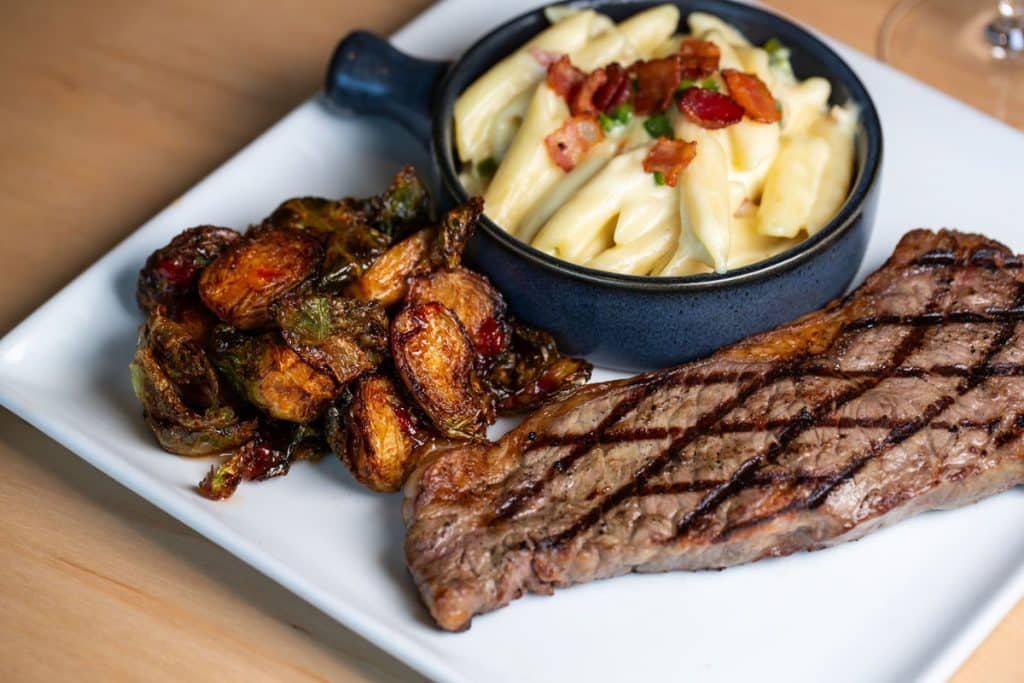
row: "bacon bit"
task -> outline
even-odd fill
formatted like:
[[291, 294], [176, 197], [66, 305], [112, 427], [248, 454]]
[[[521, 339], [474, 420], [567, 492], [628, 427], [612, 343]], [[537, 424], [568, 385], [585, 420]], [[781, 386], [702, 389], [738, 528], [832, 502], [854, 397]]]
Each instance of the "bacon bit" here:
[[674, 93], [682, 78], [683, 73], [682, 58], [679, 54], [644, 62], [636, 62], [629, 69], [637, 81], [637, 90], [634, 106], [636, 115], [648, 115], [663, 111], [671, 104]]
[[558, 53], [541, 48], [537, 46], [533, 46], [528, 49], [529, 53], [539, 65], [546, 68], [557, 61], [562, 55]]
[[593, 101], [594, 96], [599, 89], [606, 83], [607, 79], [605, 69], [599, 68], [587, 75], [584, 80], [576, 90], [569, 103], [571, 114], [575, 115], [596, 113], [598, 109]]
[[554, 92], [568, 101], [572, 98], [577, 88], [581, 85], [585, 78], [585, 73], [573, 65], [567, 55], [563, 55], [548, 67], [547, 78], [547, 84]]
[[595, 116], [591, 114], [570, 117], [559, 129], [548, 135], [545, 139], [545, 144], [551, 159], [566, 172], [571, 171], [583, 158], [590, 149], [604, 138], [603, 132]]
[[734, 100], [741, 106], [748, 117], [755, 121], [766, 123], [773, 123], [781, 120], [781, 114], [770, 91], [764, 82], [755, 75], [730, 69], [722, 70], [722, 76]]
[[720, 49], [715, 43], [701, 39], [689, 37], [684, 39], [681, 43], [679, 53], [682, 59], [682, 64], [685, 78], [692, 80], [698, 80], [710, 76], [718, 69], [720, 57]]
[[706, 89], [696, 87], [685, 90], [679, 100], [679, 108], [688, 117], [702, 127], [708, 129], [719, 129], [737, 123], [743, 118], [744, 109], [730, 97], [721, 93]]
[[695, 157], [697, 149], [697, 143], [692, 141], [676, 140], [660, 137], [642, 162], [644, 171], [650, 173], [658, 172], [662, 174], [667, 185], [675, 187], [678, 175]]
[[604, 68], [606, 81], [593, 95], [592, 102], [598, 110], [609, 113], [621, 105], [627, 102], [631, 94], [631, 86], [627, 72], [618, 62], [612, 62]]

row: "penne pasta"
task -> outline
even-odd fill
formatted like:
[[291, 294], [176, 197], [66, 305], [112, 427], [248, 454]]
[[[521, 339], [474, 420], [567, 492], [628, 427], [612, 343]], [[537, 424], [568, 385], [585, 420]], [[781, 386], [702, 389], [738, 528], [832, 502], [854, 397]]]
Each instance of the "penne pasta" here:
[[583, 249], [590, 241], [593, 234], [610, 226], [609, 238], [614, 229], [615, 221], [626, 199], [635, 192], [644, 192], [654, 186], [650, 174], [643, 171], [641, 163], [648, 150], [649, 146], [615, 157], [552, 215], [551, 219], [540, 229], [533, 241], [535, 247], [576, 263], [584, 263], [586, 254]]
[[821, 175], [817, 195], [807, 219], [807, 233], [812, 236], [828, 223], [846, 200], [854, 169], [854, 152], [852, 140], [857, 118], [856, 111], [846, 108], [835, 107], [829, 115], [821, 117], [809, 127], [809, 134], [824, 140], [828, 147], [828, 157]]
[[639, 13], [622, 22], [618, 26], [619, 30], [633, 48], [635, 54], [642, 59], [651, 59], [655, 53], [674, 33], [679, 23], [679, 9], [674, 5], [665, 4]]
[[568, 109], [563, 99], [544, 84], [536, 89], [523, 123], [513, 140], [506, 157], [499, 166], [484, 196], [486, 213], [496, 223], [512, 234], [517, 234], [519, 223], [540, 197], [563, 176], [563, 172], [549, 157], [544, 142], [547, 135], [561, 125], [568, 116]]
[[742, 46], [749, 46], [749, 41], [736, 29], [718, 17], [704, 12], [693, 12], [688, 15], [687, 23], [692, 34], [699, 37], [706, 37], [708, 33], [717, 32], [731, 45]]
[[728, 159], [725, 152], [712, 135], [706, 135], [697, 140], [697, 155], [690, 164], [680, 175], [678, 183], [680, 230], [677, 252], [667, 268], [678, 269], [682, 260], [695, 259], [711, 267], [718, 272], [725, 272], [729, 248], [731, 215], [729, 198]]
[[758, 231], [762, 234], [777, 237], [793, 238], [802, 230], [807, 229], [807, 221], [818, 193], [818, 189], [829, 153], [829, 147], [822, 138], [799, 137], [788, 140], [781, 150], [767, 176], [758, 214]]
[[618, 244], [605, 250], [583, 265], [596, 269], [634, 275], [646, 275], [651, 273], [654, 266], [672, 251], [676, 239], [672, 221], [665, 220], [638, 238], [626, 244]]
[[[714, 15], [694, 11], [686, 19], [690, 34], [677, 34], [681, 10], [667, 3], [638, 13], [616, 24], [607, 16], [567, 5], [544, 10], [552, 26], [492, 68], [462, 94], [455, 106], [455, 144], [463, 165], [459, 176], [468, 192], [484, 195], [486, 215], [512, 235], [555, 257], [607, 271], [642, 275], [681, 276], [739, 268], [785, 250], [824, 227], [847, 198], [854, 171], [855, 111], [828, 106], [832, 86], [823, 78], [796, 79], [787, 48], [776, 40], [753, 46], [737, 29]], [[719, 54], [694, 41], [681, 53], [682, 41], [690, 36], [715, 43]], [[742, 72], [725, 83], [722, 72], [728, 68]], [[623, 71], [641, 59], [648, 63]]]
[[582, 46], [589, 38], [600, 15], [590, 9], [574, 14], [548, 28], [514, 53], [498, 63], [472, 84], [461, 94], [454, 106], [455, 137], [458, 154], [463, 161], [477, 163], [494, 155], [490, 145], [490, 127], [498, 113], [512, 100], [523, 92], [528, 91], [543, 79], [545, 70], [530, 53], [531, 48], [560, 52], [570, 52]]

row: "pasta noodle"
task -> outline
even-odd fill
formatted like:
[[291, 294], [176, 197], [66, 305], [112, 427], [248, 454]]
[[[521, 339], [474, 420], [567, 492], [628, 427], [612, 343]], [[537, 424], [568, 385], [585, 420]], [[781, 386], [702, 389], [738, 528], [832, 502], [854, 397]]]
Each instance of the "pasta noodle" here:
[[[636, 14], [618, 24], [594, 11], [561, 6], [546, 9], [551, 26], [486, 72], [459, 96], [454, 109], [456, 150], [463, 164], [460, 177], [467, 191], [484, 194], [486, 215], [512, 235], [557, 258], [605, 271], [638, 275], [681, 276], [740, 268], [784, 251], [825, 227], [846, 200], [853, 177], [857, 110], [830, 105], [831, 85], [821, 77], [797, 79], [790, 66], [787, 49], [775, 40], [757, 47], [735, 28], [714, 15], [695, 11], [686, 17], [689, 35], [679, 35], [680, 9], [667, 3]], [[685, 67], [663, 93], [634, 108], [644, 87], [656, 87], [673, 61]], [[566, 55], [570, 69], [546, 80], [547, 66]], [[585, 140], [571, 138], [581, 116], [596, 133]], [[700, 66], [700, 45], [717, 52], [714, 68]]]

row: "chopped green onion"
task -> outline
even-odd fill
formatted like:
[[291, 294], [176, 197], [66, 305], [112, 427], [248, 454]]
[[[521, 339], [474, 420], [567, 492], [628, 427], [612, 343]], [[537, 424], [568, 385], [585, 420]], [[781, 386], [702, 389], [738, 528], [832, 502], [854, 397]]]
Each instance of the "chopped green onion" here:
[[600, 125], [603, 131], [608, 132], [613, 128], [617, 126], [617, 122], [616, 122], [610, 117], [602, 113], [599, 113], [597, 118]]
[[791, 73], [790, 58], [790, 49], [777, 39], [773, 37], [766, 41], [763, 47], [769, 55], [769, 66]]
[[763, 47], [769, 54], [773, 54], [781, 50], [786, 49], [779, 39], [773, 36], [764, 43]]
[[656, 185], [661, 186], [665, 185], [666, 180], [664, 174], [659, 171], [654, 171], [653, 174], [654, 181]]
[[720, 90], [720, 86], [716, 80], [712, 78], [708, 78], [701, 82], [700, 85], [701, 88], [717, 92]]
[[649, 117], [643, 124], [645, 129], [652, 138], [665, 137], [671, 139], [674, 137], [672, 127], [666, 115], [662, 113]]
[[634, 109], [633, 104], [627, 102], [619, 106], [611, 113], [611, 118], [617, 122], [623, 125], [627, 124], [631, 119], [634, 113]]
[[698, 85], [696, 81], [689, 79], [683, 78], [677, 88], [677, 92], [682, 92]]
[[487, 178], [493, 177], [498, 167], [498, 162], [493, 157], [489, 157], [477, 163], [476, 168], [477, 173], [480, 177]]

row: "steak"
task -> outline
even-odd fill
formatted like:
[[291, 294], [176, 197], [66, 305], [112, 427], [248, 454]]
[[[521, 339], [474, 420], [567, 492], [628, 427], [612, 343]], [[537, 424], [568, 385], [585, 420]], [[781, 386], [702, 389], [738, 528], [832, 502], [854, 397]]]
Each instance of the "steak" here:
[[627, 573], [720, 568], [847, 541], [923, 510], [958, 507], [1024, 482], [1024, 325], [1023, 261], [1001, 244], [977, 235], [919, 230], [906, 234], [887, 263], [849, 296], [797, 321], [724, 348], [707, 359], [621, 381], [589, 385], [568, 399], [541, 408], [498, 442], [459, 446], [430, 455], [406, 485], [406, 562], [428, 608], [442, 629], [463, 630], [475, 614], [495, 610], [527, 592], [550, 594], [554, 588]]

